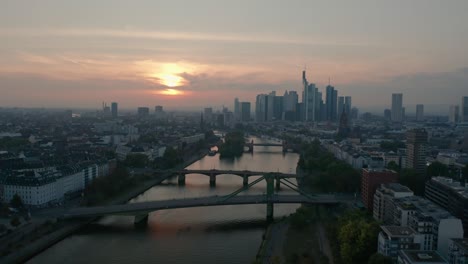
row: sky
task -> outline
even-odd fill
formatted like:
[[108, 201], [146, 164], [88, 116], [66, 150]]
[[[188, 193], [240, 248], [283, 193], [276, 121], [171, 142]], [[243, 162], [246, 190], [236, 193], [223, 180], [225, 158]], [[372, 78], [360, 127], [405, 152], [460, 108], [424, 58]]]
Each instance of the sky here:
[[232, 106], [234, 98], [254, 103], [257, 94], [275, 91], [281, 96], [286, 89], [301, 92], [301, 72], [306, 68], [308, 81], [316, 83], [322, 92], [329, 82], [338, 89], [339, 95], [352, 95], [354, 105], [362, 109], [382, 109], [391, 106], [391, 93], [401, 92], [409, 114], [416, 103], [426, 104], [426, 111], [448, 111], [448, 105], [461, 103], [461, 96], [468, 96], [468, 0], [360, 0], [354, 1], [316, 0], [252, 0], [142, 1], [108, 0], [52, 1], [0, 0], [0, 107], [40, 107], [99, 108], [103, 102], [118, 102], [120, 108], [161, 105], [171, 110], [199, 110], [205, 107]]

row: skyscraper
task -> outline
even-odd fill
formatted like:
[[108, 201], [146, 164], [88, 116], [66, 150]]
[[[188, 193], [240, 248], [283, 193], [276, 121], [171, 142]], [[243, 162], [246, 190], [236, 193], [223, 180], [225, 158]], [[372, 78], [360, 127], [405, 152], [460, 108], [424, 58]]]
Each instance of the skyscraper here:
[[451, 105], [449, 109], [449, 121], [454, 124], [459, 122], [460, 118], [459, 117], [459, 106], [457, 105]]
[[255, 118], [256, 122], [263, 122], [267, 121], [267, 115], [268, 99], [268, 95], [264, 94], [260, 94], [256, 96], [255, 114]]
[[461, 110], [461, 122], [468, 122], [468, 96], [464, 96], [462, 97]]
[[240, 103], [241, 107], [241, 121], [244, 122], [249, 122], [251, 118], [251, 103], [249, 102], [242, 102]]
[[303, 112], [301, 120], [306, 121], [307, 119], [307, 112], [308, 106], [307, 108], [308, 102], [307, 103], [308, 93], [308, 82], [306, 78], [306, 72], [305, 69], [302, 73], [302, 82], [303, 86], [302, 99], [303, 108], [302, 110]]
[[336, 121], [337, 115], [337, 91], [333, 86], [329, 85], [326, 88], [326, 106], [327, 120], [330, 121]]
[[315, 121], [316, 103], [316, 98], [317, 90], [318, 90], [315, 84], [311, 83], [310, 83], [307, 88], [307, 100], [306, 109], [306, 121]]
[[296, 114], [298, 102], [298, 96], [297, 92], [293, 91], [287, 92], [289, 91], [286, 91], [283, 97], [283, 103], [284, 119], [288, 121], [293, 121], [297, 120], [296, 118]]
[[391, 116], [391, 120], [394, 122], [402, 122], [403, 120], [403, 113], [402, 109], [403, 95], [400, 93], [395, 93], [397, 94], [392, 94], [392, 103]]
[[112, 116], [113, 118], [117, 118], [118, 116], [118, 103], [116, 102], [112, 102], [111, 105], [111, 110]]
[[238, 98], [235, 98], [234, 103], [234, 117], [235, 121], [240, 121], [241, 117], [241, 113], [239, 100]]
[[210, 108], [205, 108], [204, 111], [204, 121], [209, 124], [210, 124], [214, 121], [213, 118], [213, 110], [210, 106]]
[[138, 107], [137, 111], [138, 115], [138, 116], [142, 117], [150, 115], [149, 114], [149, 108], [147, 107]]
[[416, 121], [423, 121], [424, 119], [424, 105], [422, 104], [417, 104], [416, 107]]
[[387, 120], [391, 120], [391, 110], [389, 109], [385, 109], [384, 112], [384, 118]]
[[425, 129], [413, 129], [408, 131], [406, 135], [407, 141], [406, 145], [407, 149], [407, 159], [406, 163], [407, 167], [415, 170], [419, 174], [424, 174], [426, 169], [426, 159], [427, 145], [428, 135]]
[[345, 100], [344, 107], [345, 111], [348, 116], [348, 118], [349, 118], [352, 106], [351, 97], [352, 96], [345, 96]]
[[337, 107], [337, 111], [338, 115], [342, 116], [340, 115], [343, 113], [345, 106], [345, 100], [344, 96], [339, 96], [338, 99]]

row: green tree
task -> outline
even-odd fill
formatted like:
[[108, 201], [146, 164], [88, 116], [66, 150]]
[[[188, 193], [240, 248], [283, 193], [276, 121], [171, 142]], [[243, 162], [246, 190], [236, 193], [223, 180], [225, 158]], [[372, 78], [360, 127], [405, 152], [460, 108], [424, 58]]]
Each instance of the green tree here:
[[244, 136], [243, 132], [239, 131], [234, 131], [226, 134], [224, 139], [224, 143], [220, 145], [219, 149], [220, 157], [221, 158], [230, 158], [237, 157], [241, 156], [244, 151], [244, 145], [245, 143]]
[[378, 253], [374, 253], [369, 259], [368, 264], [392, 264], [393, 262], [391, 258]]
[[399, 175], [399, 183], [408, 187], [417, 195], [421, 195], [420, 196], [424, 195], [424, 192], [426, 179], [424, 175], [418, 174], [412, 169], [402, 169]]
[[126, 165], [130, 167], [141, 168], [145, 167], [148, 163], [149, 161], [147, 156], [143, 154], [128, 154], [124, 162]]
[[21, 198], [18, 194], [15, 194], [12, 199], [10, 203], [13, 208], [15, 208], [20, 209], [24, 207], [23, 202]]
[[353, 211], [346, 214], [339, 219], [338, 240], [339, 241], [340, 253], [341, 258], [345, 263], [356, 264], [366, 263], [371, 255], [376, 252], [377, 238], [379, 230], [379, 226], [377, 222], [369, 216], [364, 213], [357, 211]]
[[392, 171], [399, 172], [400, 170], [400, 168], [398, 164], [394, 161], [390, 161], [387, 165], [387, 169], [394, 170]]
[[427, 175], [428, 177], [443, 176], [448, 176], [449, 170], [448, 166], [437, 161], [435, 161], [430, 164], [427, 169]]
[[18, 216], [16, 216], [12, 218], [10, 222], [11, 225], [15, 227], [19, 226], [21, 223], [21, 222]]

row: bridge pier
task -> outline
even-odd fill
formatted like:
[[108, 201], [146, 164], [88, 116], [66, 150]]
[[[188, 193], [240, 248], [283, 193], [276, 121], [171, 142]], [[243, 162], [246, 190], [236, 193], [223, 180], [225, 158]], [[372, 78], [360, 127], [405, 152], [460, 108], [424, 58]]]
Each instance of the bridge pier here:
[[243, 178], [243, 185], [244, 187], [248, 186], [248, 176], [244, 175]]
[[265, 177], [267, 185], [267, 193], [266, 197], [267, 201], [267, 214], [266, 218], [267, 222], [269, 222], [273, 221], [273, 217], [274, 205], [272, 199], [273, 201], [274, 189], [274, 179], [277, 178], [273, 176], [275, 175], [269, 174], [265, 175]]
[[273, 215], [274, 209], [274, 204], [272, 202], [268, 202], [267, 205], [267, 216], [266, 218], [267, 222], [272, 222], [274, 218], [274, 213]]
[[212, 175], [214, 174], [210, 175], [210, 187], [215, 187], [216, 185], [216, 175]]
[[145, 228], [147, 226], [148, 222], [149, 215], [147, 214], [143, 214], [139, 215], [135, 215], [134, 222], [134, 226], [138, 228]]
[[186, 175], [184, 174], [179, 174], [178, 177], [178, 185], [182, 186], [185, 185], [185, 181]]

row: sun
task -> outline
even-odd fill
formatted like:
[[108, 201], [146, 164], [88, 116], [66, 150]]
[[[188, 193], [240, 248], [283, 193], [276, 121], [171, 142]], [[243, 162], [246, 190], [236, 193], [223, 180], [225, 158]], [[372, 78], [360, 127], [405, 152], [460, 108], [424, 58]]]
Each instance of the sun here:
[[182, 91], [174, 89], [166, 89], [158, 92], [159, 94], [173, 96], [182, 95], [183, 93]]
[[[163, 74], [159, 76], [161, 84], [162, 84], [168, 87], [174, 87], [181, 86], [183, 83], [183, 78], [179, 76], [172, 74]], [[169, 89], [167, 90], [171, 90], [173, 89]]]

